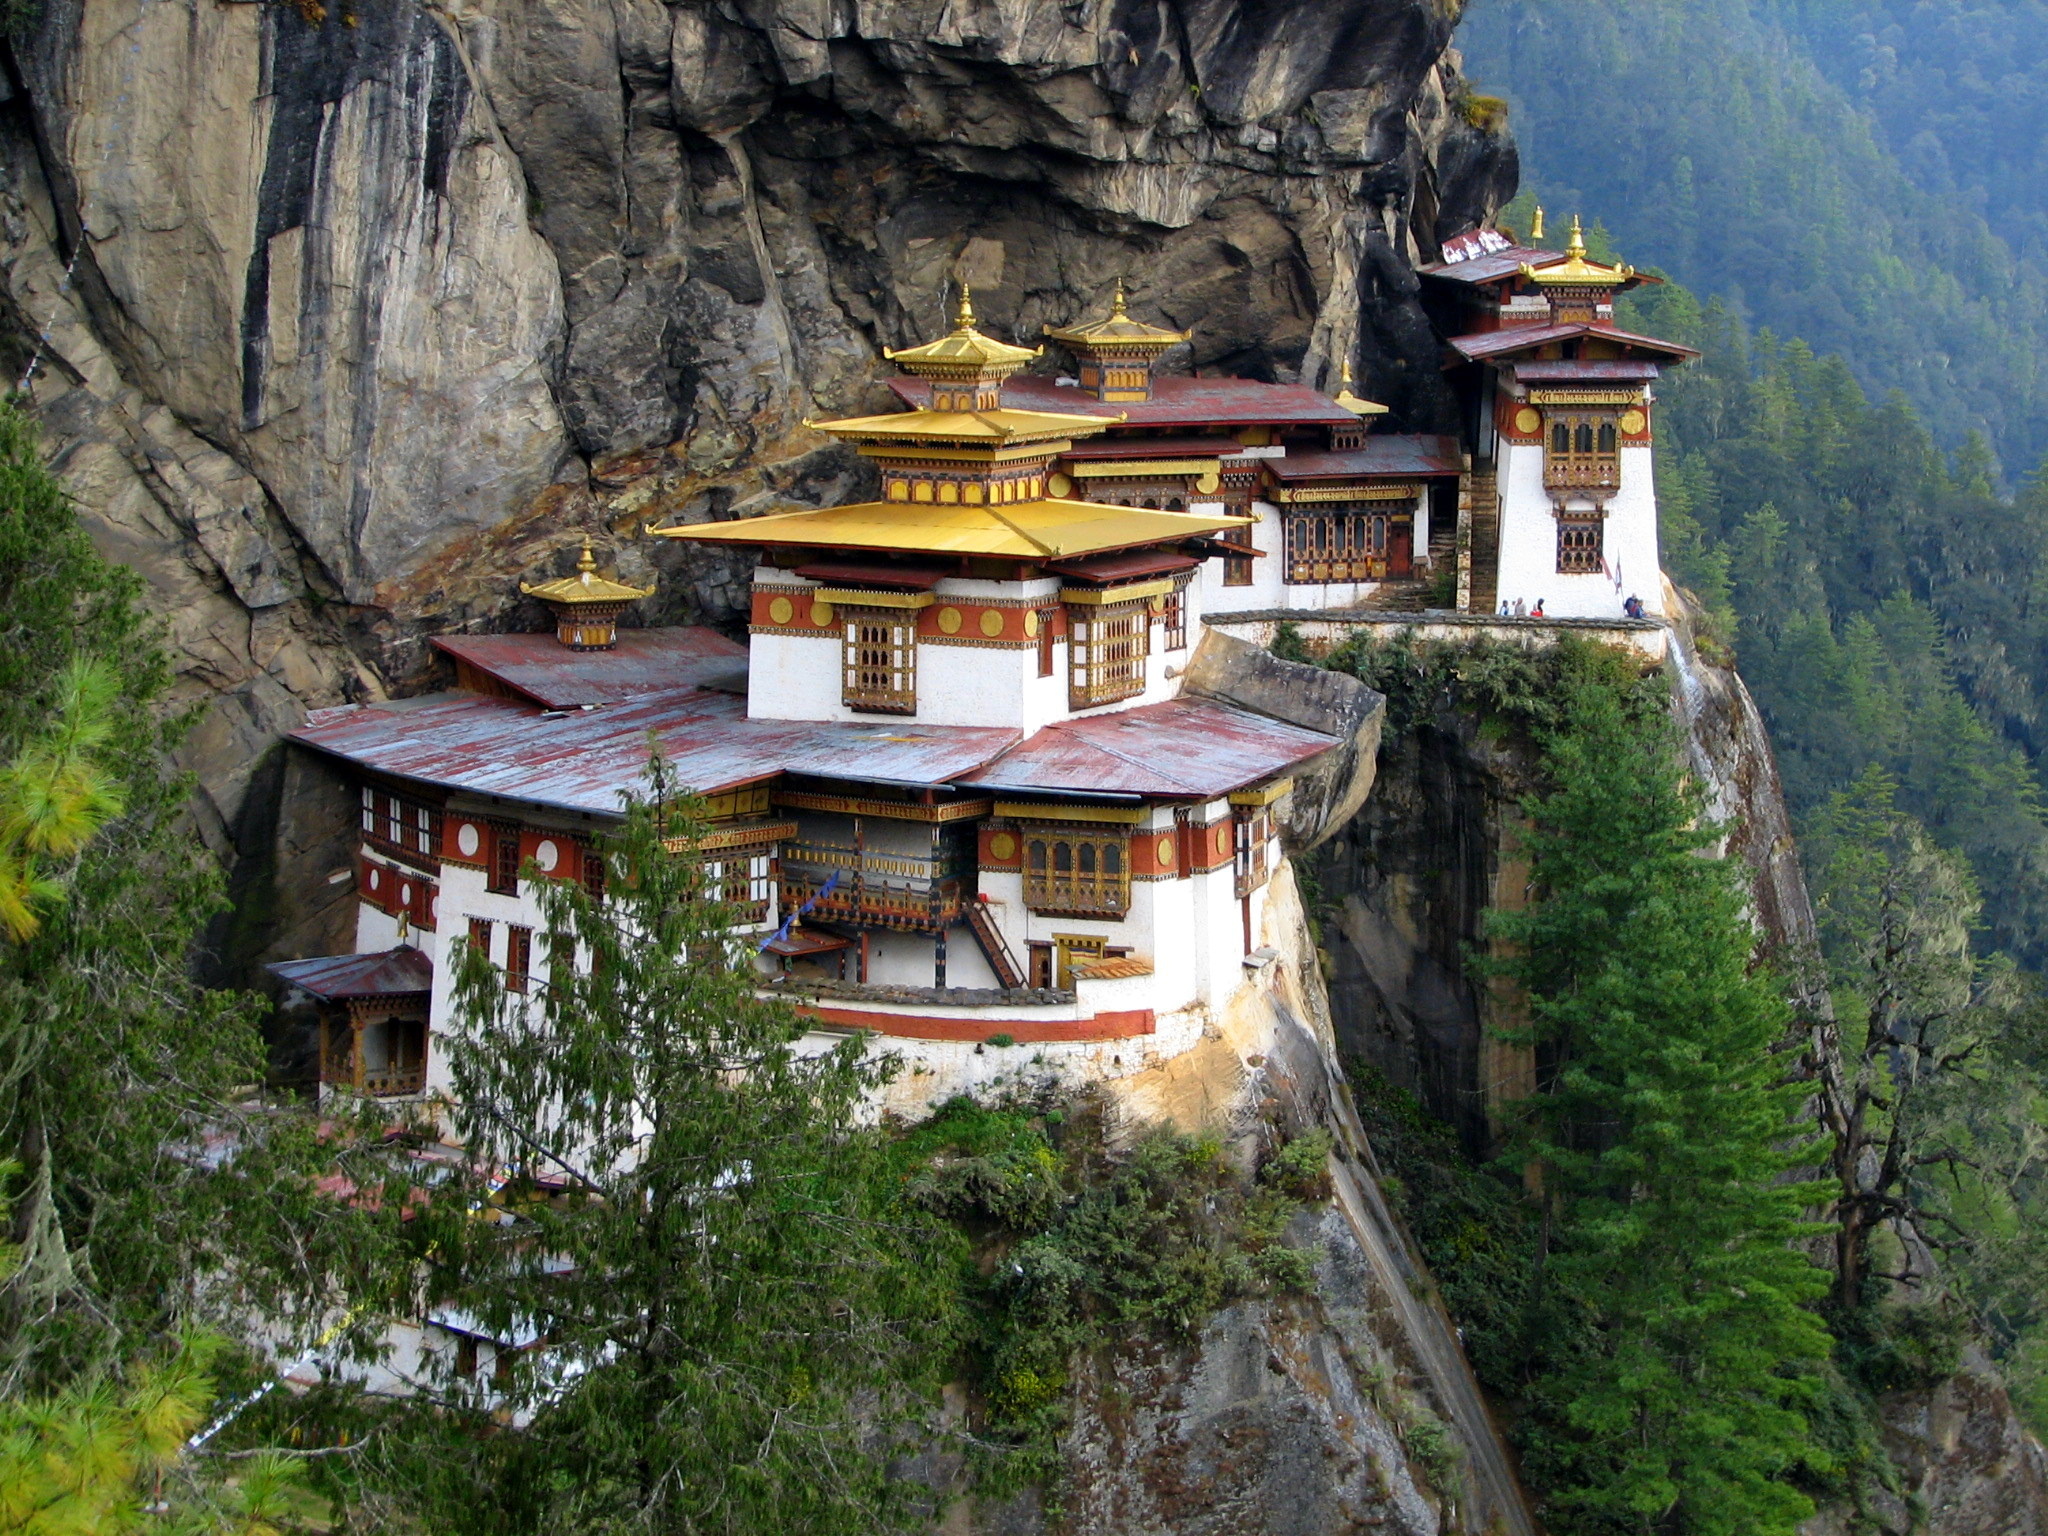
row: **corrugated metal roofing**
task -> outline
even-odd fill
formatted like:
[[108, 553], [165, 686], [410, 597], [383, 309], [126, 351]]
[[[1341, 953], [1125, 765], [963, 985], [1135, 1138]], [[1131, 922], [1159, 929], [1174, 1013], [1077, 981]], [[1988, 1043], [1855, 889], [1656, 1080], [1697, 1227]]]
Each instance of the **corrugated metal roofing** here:
[[1045, 569], [1061, 575], [1099, 583], [1105, 583], [1142, 576], [1193, 569], [1199, 563], [1195, 558], [1173, 551], [1136, 551], [1062, 562], [1049, 562]]
[[511, 700], [458, 693], [314, 711], [291, 739], [386, 775], [462, 791], [607, 816], [620, 815], [626, 796], [640, 792], [651, 748], [658, 745], [682, 784], [705, 794], [789, 772], [868, 782], [935, 787], [975, 772], [1020, 739], [1011, 729], [747, 719], [745, 701], [724, 693], [689, 690], [635, 698], [600, 709], [548, 714]]
[[548, 634], [434, 636], [432, 643], [543, 706], [557, 709], [607, 703], [660, 690], [702, 686], [745, 687], [747, 648], [707, 628], [690, 626], [619, 631], [616, 647], [603, 651], [573, 651]]
[[1623, 345], [1649, 349], [1674, 359], [1698, 357], [1699, 353], [1690, 347], [1588, 322], [1572, 322], [1563, 324], [1509, 326], [1495, 331], [1476, 333], [1450, 339], [1449, 345], [1464, 356], [1476, 360], [1509, 355], [1550, 343], [1584, 337], [1595, 337]]
[[1319, 451], [1289, 451], [1284, 457], [1264, 461], [1266, 469], [1277, 479], [1284, 481], [1336, 477], [1376, 476], [1383, 477], [1454, 477], [1461, 473], [1460, 450], [1455, 437], [1434, 435], [1388, 435], [1368, 437], [1358, 449]]
[[1083, 555], [1176, 540], [1248, 522], [1227, 515], [1160, 512], [1084, 501], [1045, 499], [993, 507], [881, 501], [652, 530], [659, 535], [694, 542], [746, 545], [892, 550], [920, 553], [999, 556], [1030, 561]]
[[372, 997], [387, 997], [425, 993], [431, 990], [433, 970], [431, 959], [417, 948], [402, 946], [383, 952], [323, 957], [271, 963], [266, 967], [271, 973], [317, 997], [332, 1001]]
[[1523, 264], [1539, 267], [1552, 265], [1565, 259], [1562, 252], [1522, 246], [1512, 246], [1474, 256], [1462, 261], [1431, 264], [1416, 268], [1418, 275], [1471, 284], [1484, 284], [1516, 276]]
[[1279, 774], [1337, 744], [1335, 738], [1207, 700], [1182, 698], [1153, 705], [1049, 725], [968, 782], [969, 787], [1019, 793], [1035, 790], [1068, 794], [1090, 793], [1211, 799]]
[[[1059, 385], [1054, 378], [1034, 375], [1010, 378], [1002, 387], [1005, 405], [1019, 409], [1125, 419], [1132, 427], [1194, 425], [1355, 425], [1357, 417], [1312, 387], [1222, 377], [1154, 376], [1150, 401], [1105, 403], [1076, 385]], [[908, 406], [923, 407], [929, 401], [929, 385], [917, 379], [892, 379], [889, 385]]]
[[1526, 383], [1630, 382], [1651, 380], [1660, 376], [1660, 365], [1644, 360], [1575, 359], [1523, 361], [1514, 365], [1515, 378]]

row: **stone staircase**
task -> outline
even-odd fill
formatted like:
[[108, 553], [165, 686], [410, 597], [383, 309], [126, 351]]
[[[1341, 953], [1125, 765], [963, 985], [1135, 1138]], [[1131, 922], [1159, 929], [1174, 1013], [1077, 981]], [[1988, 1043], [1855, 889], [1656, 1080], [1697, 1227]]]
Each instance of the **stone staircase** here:
[[1427, 606], [1428, 583], [1418, 580], [1392, 580], [1382, 582], [1359, 606], [1362, 611], [1412, 613], [1422, 613]]
[[1460, 521], [1469, 532], [1464, 557], [1469, 563], [1469, 595], [1465, 612], [1490, 616], [1498, 608], [1499, 500], [1496, 477], [1492, 469], [1473, 469], [1461, 487]]

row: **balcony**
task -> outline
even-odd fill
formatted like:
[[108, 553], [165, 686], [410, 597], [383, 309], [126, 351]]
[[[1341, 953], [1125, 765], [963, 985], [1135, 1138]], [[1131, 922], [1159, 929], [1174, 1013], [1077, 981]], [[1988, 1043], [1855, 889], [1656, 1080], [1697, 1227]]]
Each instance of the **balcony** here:
[[815, 899], [809, 915], [818, 919], [907, 932], [936, 933], [962, 920], [974, 894], [972, 854], [965, 849], [928, 856], [877, 853], [829, 843], [789, 842], [782, 846], [780, 864], [782, 909], [786, 914]]
[[1561, 456], [1547, 455], [1544, 467], [1544, 482], [1546, 490], [1553, 493], [1579, 493], [1604, 498], [1618, 492], [1621, 470], [1618, 456]]

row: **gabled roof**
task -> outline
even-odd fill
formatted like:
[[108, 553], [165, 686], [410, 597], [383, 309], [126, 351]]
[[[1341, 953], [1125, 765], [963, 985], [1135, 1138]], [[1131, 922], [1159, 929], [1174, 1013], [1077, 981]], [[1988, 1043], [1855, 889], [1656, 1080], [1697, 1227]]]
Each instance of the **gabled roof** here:
[[1160, 512], [1082, 501], [1043, 499], [1000, 506], [884, 501], [650, 530], [656, 534], [689, 542], [747, 546], [893, 550], [920, 553], [1006, 557], [1030, 561], [1084, 555], [1192, 537], [1252, 521], [1224, 515]]
[[1450, 339], [1448, 345], [1468, 359], [1479, 360], [1510, 357], [1519, 352], [1537, 350], [1548, 344], [1579, 338], [1598, 338], [1626, 348], [1637, 348], [1674, 361], [1699, 357], [1697, 349], [1595, 323], [1579, 321], [1560, 324], [1517, 325]]
[[[1356, 426], [1358, 418], [1329, 397], [1308, 386], [1270, 383], [1245, 379], [1154, 374], [1150, 386], [1152, 398], [1144, 401], [1105, 403], [1077, 386], [1039, 375], [1013, 376], [1003, 386], [1005, 405], [1029, 411], [1056, 412], [1125, 420], [1131, 428], [1186, 426]], [[931, 391], [921, 379], [890, 379], [890, 388], [910, 407], [928, 406]]]
[[556, 709], [602, 704], [660, 690], [704, 686], [744, 687], [748, 648], [703, 626], [621, 630], [613, 649], [575, 651], [559, 643], [552, 634], [448, 635], [432, 637], [433, 647], [463, 661], [540, 706]]
[[1014, 793], [1096, 794], [1211, 799], [1282, 774], [1338, 744], [1335, 738], [1204, 699], [1184, 697], [1157, 704], [1051, 724], [967, 782], [966, 787]]
[[1565, 260], [1564, 252], [1519, 245], [1509, 245], [1453, 262], [1449, 261], [1421, 266], [1416, 269], [1418, 275], [1471, 285], [1483, 285], [1511, 280], [1518, 277], [1524, 265], [1540, 267]]
[[1432, 435], [1386, 435], [1366, 438], [1361, 448], [1321, 451], [1289, 451], [1284, 457], [1263, 461], [1267, 471], [1277, 480], [1288, 481], [1328, 478], [1371, 477], [1399, 478], [1459, 476], [1462, 469], [1460, 449], [1455, 437]]
[[433, 971], [431, 959], [416, 947], [400, 946], [384, 952], [323, 957], [271, 963], [264, 968], [281, 979], [323, 1000], [336, 1001], [366, 998], [423, 995], [431, 991]]
[[1101, 347], [1135, 347], [1147, 350], [1162, 350], [1190, 339], [1192, 332], [1163, 329], [1129, 318], [1124, 286], [1120, 278], [1116, 285], [1110, 314], [1103, 319], [1063, 328], [1043, 326], [1043, 333], [1050, 339], [1082, 352]]
[[596, 710], [546, 713], [518, 701], [458, 693], [314, 711], [290, 739], [378, 773], [454, 790], [616, 818], [629, 796], [641, 794], [650, 751], [660, 749], [681, 784], [708, 794], [791, 772], [858, 781], [937, 787], [978, 770], [1020, 739], [1019, 731], [1000, 728], [747, 719], [745, 700], [726, 693], [686, 690], [634, 698]]

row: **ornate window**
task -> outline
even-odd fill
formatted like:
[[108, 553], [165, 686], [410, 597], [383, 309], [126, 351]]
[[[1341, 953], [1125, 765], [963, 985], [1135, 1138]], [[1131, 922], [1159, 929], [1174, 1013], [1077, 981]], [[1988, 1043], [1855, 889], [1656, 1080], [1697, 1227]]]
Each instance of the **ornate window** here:
[[1596, 512], [1567, 512], [1557, 515], [1557, 558], [1556, 569], [1559, 574], [1599, 574], [1603, 569], [1603, 541], [1604, 517]]
[[[1222, 583], [1227, 588], [1253, 585], [1253, 564], [1254, 552], [1241, 556], [1225, 556]], [[1239, 530], [1228, 542], [1236, 547], [1253, 551], [1249, 530]]]
[[532, 941], [532, 930], [524, 926], [507, 925], [506, 961], [503, 967], [506, 991], [525, 994], [531, 989]]
[[362, 789], [362, 829], [367, 840], [414, 860], [434, 860], [439, 826], [439, 813], [425, 803], [366, 787]]
[[1083, 709], [1140, 695], [1145, 688], [1145, 663], [1149, 653], [1150, 618], [1146, 601], [1140, 600], [1097, 606], [1077, 606], [1069, 608], [1069, 708]]
[[1187, 590], [1185, 585], [1176, 585], [1172, 591], [1165, 595], [1160, 616], [1161, 632], [1161, 649], [1166, 652], [1180, 651], [1187, 647]]
[[594, 901], [600, 901], [604, 898], [607, 872], [604, 852], [584, 845], [581, 851], [581, 881], [588, 896]]
[[911, 714], [916, 713], [916, 622], [914, 610], [851, 607], [843, 609], [843, 701], [849, 709], [868, 713]]
[[1129, 905], [1128, 833], [1122, 828], [1083, 826], [1024, 827], [1024, 904], [1040, 914], [1122, 917]]
[[470, 948], [484, 959], [489, 961], [491, 954], [493, 923], [489, 920], [471, 916], [468, 920], [468, 941]]
[[704, 896], [709, 900], [726, 904], [732, 909], [735, 921], [745, 926], [767, 921], [777, 886], [774, 854], [771, 846], [757, 845], [719, 851], [706, 857]]
[[1338, 506], [1311, 510], [1289, 510], [1284, 520], [1286, 532], [1286, 577], [1288, 584], [1313, 584], [1381, 579], [1386, 573], [1388, 513]]
[[1038, 609], [1035, 614], [1038, 674], [1041, 678], [1053, 677], [1055, 673], [1055, 629], [1059, 610], [1054, 608]]
[[518, 879], [521, 863], [519, 834], [516, 830], [507, 828], [495, 831], [493, 835], [493, 854], [487, 889], [493, 892], [516, 895], [518, 891]]
[[1241, 899], [1265, 884], [1271, 872], [1273, 824], [1269, 806], [1236, 806], [1233, 814], [1234, 894]]
[[1575, 415], [1552, 418], [1544, 467], [1546, 487], [1555, 490], [1611, 491], [1619, 486], [1618, 429], [1614, 417], [1601, 415]]

